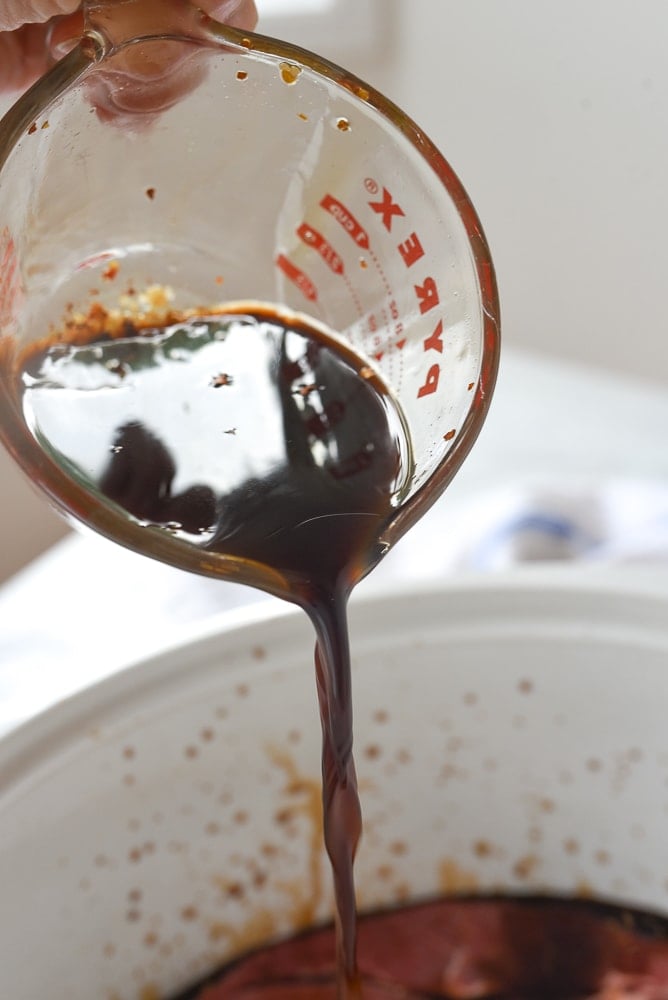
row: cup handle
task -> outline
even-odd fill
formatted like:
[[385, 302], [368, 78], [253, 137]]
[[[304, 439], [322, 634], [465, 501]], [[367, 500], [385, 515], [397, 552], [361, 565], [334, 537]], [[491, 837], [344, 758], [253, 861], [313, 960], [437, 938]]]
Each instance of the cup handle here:
[[177, 35], [183, 37], [200, 35], [198, 28], [202, 15], [196, 6], [187, 0], [83, 0], [82, 8], [86, 35], [96, 34], [102, 37], [108, 45], [114, 47], [135, 38]]
[[80, 41], [85, 31], [84, 12], [80, 10], [73, 14], [55, 18], [50, 23], [47, 38], [47, 46], [53, 61], [59, 61], [72, 51]]
[[64, 58], [85, 36], [95, 40], [97, 52], [105, 53], [133, 38], [178, 35], [182, 37], [201, 37], [203, 33], [201, 28], [202, 20], [207, 17], [189, 0], [83, 0], [81, 10], [74, 14], [55, 19], [52, 25], [49, 40], [50, 51], [54, 59]]

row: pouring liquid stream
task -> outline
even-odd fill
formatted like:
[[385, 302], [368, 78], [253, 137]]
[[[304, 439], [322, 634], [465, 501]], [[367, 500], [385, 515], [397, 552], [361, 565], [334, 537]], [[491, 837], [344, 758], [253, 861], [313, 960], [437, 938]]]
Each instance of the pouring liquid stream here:
[[122, 330], [119, 337], [102, 332], [78, 345], [48, 341], [22, 358], [17, 386], [25, 420], [42, 448], [81, 485], [117, 509], [121, 543], [124, 523], [142, 524], [147, 532], [165, 534], [176, 547], [196, 547], [207, 566], [219, 559], [221, 578], [225, 573], [224, 559], [234, 558], [240, 577], [261, 563], [281, 580], [278, 592], [306, 609], [316, 629], [316, 677], [322, 727], [322, 769], [325, 845], [331, 862], [336, 906], [338, 995], [345, 1000], [362, 997], [356, 958], [356, 914], [353, 863], [362, 825], [353, 754], [352, 688], [346, 606], [352, 587], [383, 554], [382, 536], [408, 475], [410, 448], [397, 405], [375, 372], [349, 349], [299, 319], [289, 322], [268, 310], [250, 309], [242, 314], [207, 316], [159, 328]]

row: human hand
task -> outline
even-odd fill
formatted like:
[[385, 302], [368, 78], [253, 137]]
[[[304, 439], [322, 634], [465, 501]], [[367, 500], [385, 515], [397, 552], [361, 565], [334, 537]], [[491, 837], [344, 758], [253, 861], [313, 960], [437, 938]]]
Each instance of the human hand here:
[[79, 0], [5, 0], [0, 7], [0, 90], [18, 91], [24, 89], [46, 69], [48, 61], [47, 37], [49, 20], [53, 17], [72, 13], [79, 5]]
[[[80, 0], [3, 0], [0, 4], [0, 91], [21, 91], [37, 79], [46, 69], [50, 63], [49, 39], [53, 18], [65, 15], [73, 15], [71, 22], [63, 21], [58, 30], [62, 39], [71, 39], [80, 34], [83, 27], [80, 11]], [[198, 6], [220, 21], [245, 30], [252, 30], [258, 20], [254, 0], [200, 0]]]

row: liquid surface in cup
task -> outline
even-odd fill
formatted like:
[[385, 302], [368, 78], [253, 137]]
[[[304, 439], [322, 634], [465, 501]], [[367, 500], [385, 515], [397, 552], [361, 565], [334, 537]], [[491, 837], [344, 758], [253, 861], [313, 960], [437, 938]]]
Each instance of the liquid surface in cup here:
[[[22, 370], [24, 416], [35, 438], [77, 482], [112, 501], [133, 519], [179, 543], [200, 549], [208, 568], [217, 554], [268, 566], [282, 577], [286, 596], [310, 604], [310, 591], [327, 590], [352, 581], [379, 556], [373, 550], [406, 473], [406, 440], [398, 408], [376, 373], [350, 350], [317, 330], [266, 312], [197, 318], [162, 329], [126, 327], [122, 336], [104, 337], [77, 346], [55, 343], [26, 357]], [[242, 579], [244, 566], [235, 567]]]
[[[274, 572], [274, 591], [305, 607], [317, 630], [316, 673], [323, 732], [322, 764], [325, 841], [334, 875], [341, 996], [357, 996], [353, 860], [362, 825], [352, 752], [352, 707], [346, 605], [351, 587], [381, 558], [383, 531], [410, 476], [409, 447], [399, 409], [376, 373], [347, 347], [300, 321], [287, 322], [274, 312], [250, 310], [248, 314], [203, 317], [158, 328], [125, 327], [112, 337], [101, 328], [93, 339], [76, 335], [84, 343], [47, 342], [21, 360], [18, 383], [25, 420], [39, 444], [72, 478], [105, 503], [114, 502], [118, 515], [115, 536], [124, 542], [124, 523], [145, 525], [146, 532], [161, 533], [175, 549], [193, 547], [209, 568], [218, 556], [235, 557], [239, 580], [258, 562]], [[221, 577], [230, 565], [219, 560]]]
[[[665, 1000], [668, 995], [668, 921], [614, 906], [580, 900], [498, 899], [451, 899], [427, 903], [365, 917], [359, 922], [359, 961], [364, 1000], [465, 1000]], [[336, 994], [331, 929], [313, 931], [253, 953], [229, 966], [208, 983], [182, 996], [178, 1000], [334, 1000]]]

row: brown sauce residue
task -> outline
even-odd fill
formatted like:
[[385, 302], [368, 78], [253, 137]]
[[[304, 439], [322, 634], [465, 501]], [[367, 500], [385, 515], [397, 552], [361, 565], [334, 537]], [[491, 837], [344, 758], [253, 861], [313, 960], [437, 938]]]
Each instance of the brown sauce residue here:
[[301, 67], [287, 62], [282, 62], [279, 67], [281, 79], [287, 85], [294, 85], [297, 81], [302, 72]]

